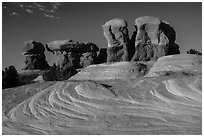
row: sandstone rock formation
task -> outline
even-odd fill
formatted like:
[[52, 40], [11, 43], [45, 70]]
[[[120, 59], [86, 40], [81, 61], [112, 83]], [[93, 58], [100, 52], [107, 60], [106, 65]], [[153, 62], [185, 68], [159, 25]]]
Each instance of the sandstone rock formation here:
[[145, 77], [156, 77], [164, 75], [168, 75], [178, 73], [182, 73], [190, 75], [199, 74], [203, 73], [202, 72], [202, 57], [198, 55], [184, 54], [181, 54], [177, 55], [170, 55], [159, 58], [155, 64], [153, 66]]
[[[166, 22], [162, 21], [159, 19], [155, 17], [144, 16], [136, 19], [135, 22], [136, 33], [135, 38], [135, 53], [131, 60], [132, 61], [141, 61], [157, 60], [159, 57], [167, 55], [178, 54], [180, 53], [179, 48], [179, 46], [175, 43], [176, 35], [176, 34], [173, 28]], [[134, 35], [133, 38], [131, 39], [134, 39]]]
[[95, 44], [88, 42], [87, 43], [70, 40], [56, 40], [58, 41], [53, 41], [46, 44], [46, 49], [51, 52], [57, 55], [58, 55], [59, 59], [57, 63], [55, 63], [63, 69], [72, 68], [76, 69], [81, 67], [85, 67], [92, 64], [96, 62], [97, 53], [96, 55], [96, 53], [99, 49]]
[[28, 41], [30, 42], [25, 42], [25, 47], [23, 49], [22, 54], [26, 56], [25, 63], [27, 65], [23, 68], [24, 70], [35, 69], [45, 70], [45, 69], [49, 68], [49, 66], [46, 60], [45, 54], [44, 53], [45, 49], [42, 43], [35, 41]]
[[97, 81], [106, 80], [111, 80], [120, 79], [124, 80], [128, 79], [137, 78], [145, 75], [147, 66], [145, 64], [133, 62], [115, 62], [117, 63], [113, 63], [109, 64], [110, 63], [104, 64], [92, 65], [82, 70], [76, 75], [69, 79], [80, 80], [99, 80]]
[[88, 66], [96, 63], [97, 57], [97, 53], [99, 50], [99, 49], [95, 44], [88, 42], [82, 47], [81, 46], [80, 52], [81, 50], [80, 65], [81, 66], [84, 68]]
[[105, 23], [102, 27], [103, 27], [104, 35], [106, 39], [108, 44], [107, 53], [107, 62], [114, 62], [127, 61], [129, 60], [128, 51], [128, 44], [129, 38], [128, 34], [127, 23], [125, 20], [116, 18], [117, 19], [113, 19]]

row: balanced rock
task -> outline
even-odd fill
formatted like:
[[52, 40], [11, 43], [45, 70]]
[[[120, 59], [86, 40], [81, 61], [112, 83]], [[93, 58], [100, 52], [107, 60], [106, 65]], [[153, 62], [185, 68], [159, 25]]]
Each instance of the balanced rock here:
[[22, 54], [26, 56], [26, 57], [25, 61], [24, 61], [26, 65], [23, 69], [23, 70], [36, 69], [44, 70], [48, 68], [49, 68], [49, 66], [46, 60], [45, 54], [44, 53], [45, 49], [42, 43], [35, 41], [28, 41], [30, 42], [25, 42], [25, 47], [23, 49]]
[[51, 52], [54, 53], [54, 51], [57, 55], [56, 51], [60, 51], [62, 53], [63, 51], [70, 52], [76, 51], [78, 48], [78, 50], [85, 45], [84, 43], [68, 39], [66, 40], [58, 40], [50, 42], [46, 44], [46, 49]]
[[128, 51], [128, 44], [129, 38], [128, 34], [127, 23], [124, 19], [120, 19], [116, 18], [117, 19], [113, 19], [107, 22], [102, 26], [103, 28], [104, 35], [106, 39], [108, 44], [107, 53], [107, 62], [114, 62], [127, 61], [129, 60]]
[[51, 52], [57, 55], [59, 58], [58, 62], [56, 64], [61, 67], [60, 68], [64, 69], [68, 68], [72, 68], [76, 69], [81, 67], [85, 67], [89, 65], [94, 64], [96, 61], [97, 54], [96, 53], [99, 49], [95, 44], [88, 42], [87, 43], [70, 40], [56, 40], [58, 41], [53, 41], [46, 44], [46, 49]]
[[[178, 54], [180, 53], [178, 44], [175, 44], [176, 34], [173, 28], [166, 22], [159, 19], [155, 17], [144, 16], [136, 19], [135, 22], [136, 33], [135, 38], [135, 53], [131, 60], [134, 61], [142, 61], [157, 60], [159, 57], [167, 55]], [[135, 37], [131, 38], [134, 39], [134, 38]]]
[[77, 41], [69, 40], [70, 39], [66, 40], [60, 40], [52, 41], [46, 44], [46, 49], [51, 52], [58, 56], [59, 58], [57, 63], [56, 64], [62, 69], [75, 68], [79, 67], [79, 63], [80, 57], [79, 53], [75, 52], [76, 48], [77, 47], [81, 47], [79, 46], [84, 45], [84, 43], [80, 43]]

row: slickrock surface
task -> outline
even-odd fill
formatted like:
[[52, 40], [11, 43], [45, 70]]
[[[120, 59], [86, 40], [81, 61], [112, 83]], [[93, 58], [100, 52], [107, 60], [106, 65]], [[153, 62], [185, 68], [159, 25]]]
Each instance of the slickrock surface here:
[[150, 70], [146, 76], [147, 77], [159, 76], [164, 75], [167, 73], [172, 73], [181, 72], [189, 74], [193, 74], [197, 73], [201, 74], [202, 72], [202, 56], [195, 55], [189, 54], [180, 54], [178, 55], [171, 55], [162, 57], [157, 60], [157, 61]]
[[[55, 84], [31, 96], [20, 103], [15, 104], [12, 108], [8, 109], [6, 101], [11, 103], [14, 99], [10, 97], [4, 98], [3, 103], [3, 115], [2, 130], [3, 134], [78, 134], [134, 134], [202, 134], [202, 77], [200, 73], [196, 73], [193, 75], [188, 75], [181, 73], [174, 75], [162, 75], [155, 77], [144, 77], [138, 76], [139, 71], [128, 71], [137, 68], [137, 64], [124, 62], [109, 64], [102, 64], [88, 67], [69, 80], [55, 83]], [[193, 69], [193, 67], [187, 67], [190, 61], [185, 61], [186, 57], [173, 56], [162, 58], [157, 62], [157, 66], [169, 59], [180, 58], [179, 62], [183, 62], [184, 68]], [[188, 60], [196, 60], [198, 56], [188, 56]], [[168, 63], [172, 65], [172, 71], [174, 71], [173, 66], [173, 61]], [[174, 60], [176, 66], [179, 63]], [[84, 74], [86, 71], [87, 75]]]
[[143, 64], [139, 64], [134, 62], [118, 62], [114, 63], [106, 63], [97, 65], [93, 65], [89, 66], [86, 68], [82, 70], [76, 75], [69, 79], [74, 80], [98, 80], [121, 79], [127, 79], [140, 77], [144, 75], [144, 70], [146, 67], [147, 66]]

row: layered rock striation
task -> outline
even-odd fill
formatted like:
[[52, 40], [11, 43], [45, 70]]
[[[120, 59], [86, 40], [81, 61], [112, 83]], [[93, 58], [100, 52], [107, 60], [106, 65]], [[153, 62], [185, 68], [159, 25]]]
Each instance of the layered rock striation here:
[[145, 77], [156, 77], [160, 76], [176, 74], [181, 73], [189, 75], [195, 75], [202, 74], [202, 57], [197, 55], [187, 54], [180, 54], [178, 55], [171, 55], [162, 57], [157, 60], [157, 61], [153, 66]]

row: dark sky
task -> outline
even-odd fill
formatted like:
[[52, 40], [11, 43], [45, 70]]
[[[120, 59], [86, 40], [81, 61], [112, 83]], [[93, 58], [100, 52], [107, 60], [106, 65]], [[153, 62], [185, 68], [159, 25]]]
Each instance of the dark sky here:
[[[154, 16], [160, 18], [161, 20], [169, 22], [171, 26], [175, 29], [177, 35], [176, 42], [180, 47], [180, 51], [183, 53], [192, 48], [202, 52], [202, 2], [192, 3], [183, 2], [179, 3], [175, 2], [169, 3], [160, 3], [156, 2], [152, 3], [148, 2], [142, 3], [132, 2], [100, 3], [92, 3], [88, 2], [84, 3], [80, 2], [74, 3], [66, 3], [3, 3], [2, 10], [2, 66], [4, 68], [10, 65], [14, 65], [17, 69], [21, 69], [24, 65], [25, 58], [21, 53], [25, 41], [36, 40], [41, 42], [44, 44], [51, 41], [56, 40], [72, 39], [78, 41], [84, 42], [88, 41], [94, 43], [100, 47], [107, 47], [107, 43], [105, 38], [103, 35], [102, 25], [107, 21], [114, 18], [122, 18], [126, 20], [128, 24], [129, 36], [131, 36], [134, 29], [134, 22], [136, 18], [143, 16]], [[50, 53], [46, 52], [46, 59], [50, 64], [57, 59], [56, 57]]]

